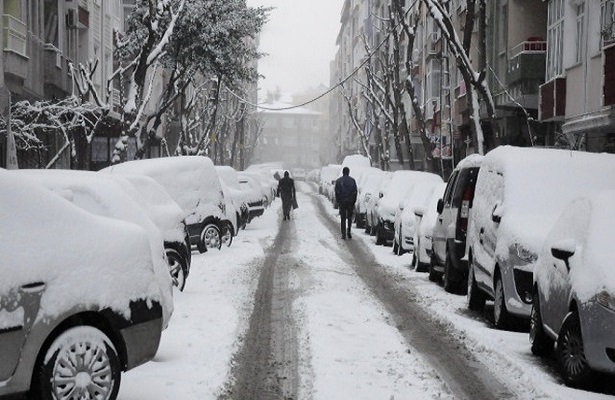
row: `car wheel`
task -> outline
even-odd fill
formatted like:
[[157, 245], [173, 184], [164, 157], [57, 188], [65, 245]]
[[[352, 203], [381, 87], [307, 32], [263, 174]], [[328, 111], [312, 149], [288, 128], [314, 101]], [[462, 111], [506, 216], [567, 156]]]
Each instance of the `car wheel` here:
[[233, 231], [232, 227], [229, 223], [225, 223], [222, 228], [221, 243], [227, 247], [230, 247], [233, 241]]
[[557, 342], [557, 357], [563, 379], [567, 385], [575, 387], [586, 387], [591, 383], [592, 373], [584, 353], [584, 346], [578, 312], [574, 311], [567, 315], [561, 327]]
[[538, 294], [537, 291], [533, 298], [533, 302], [530, 317], [530, 328], [529, 337], [531, 345], [531, 350], [534, 355], [543, 357], [550, 355], [553, 349], [554, 341], [546, 334], [543, 325]]
[[459, 293], [459, 281], [456, 275], [457, 275], [453, 269], [451, 260], [447, 250], [444, 268], [444, 288], [446, 292], [455, 294]]
[[439, 282], [442, 278], [442, 274], [435, 270], [435, 261], [433, 257], [433, 255], [430, 259], [430, 262], [428, 267], [429, 277], [428, 277], [431, 282]]
[[211, 223], [205, 226], [202, 230], [200, 240], [204, 248], [209, 249], [214, 249], [212, 248], [220, 249], [222, 244], [221, 235], [219, 228], [215, 224]]
[[90, 326], [76, 326], [68, 329], [59, 335], [45, 351], [35, 382], [38, 399], [49, 400], [89, 399], [112, 400], [116, 399], [119, 390], [121, 377], [121, 365], [115, 348], [107, 336], [98, 329]]
[[184, 289], [186, 280], [187, 273], [186, 275], [187, 268], [185, 264], [185, 261], [176, 250], [172, 249], [167, 249], [166, 253], [169, 269], [173, 284], [176, 287], [181, 291]]
[[474, 268], [470, 265], [469, 269], [467, 293], [466, 297], [467, 301], [467, 305], [469, 309], [475, 311], [479, 311], [483, 309], [486, 301], [486, 297], [484, 293], [478, 288], [475, 278], [474, 272]]
[[500, 276], [496, 275], [495, 287], [494, 304], [493, 310], [494, 322], [495, 327], [499, 329], [506, 329], [510, 323], [511, 317], [506, 308], [505, 301], [505, 297], [502, 280]]
[[380, 234], [380, 230], [382, 230], [378, 227], [375, 228], [376, 241], [376, 245], [383, 245], [385, 241], [383, 236]]

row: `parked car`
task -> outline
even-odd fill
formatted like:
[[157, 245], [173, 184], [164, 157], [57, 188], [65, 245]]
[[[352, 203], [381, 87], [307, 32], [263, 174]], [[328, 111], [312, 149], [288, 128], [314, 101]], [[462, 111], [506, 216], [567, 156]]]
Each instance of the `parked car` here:
[[335, 180], [338, 176], [339, 171], [341, 171], [342, 166], [338, 164], [330, 164], [322, 167], [320, 175], [319, 192], [330, 200], [334, 199], [333, 198], [334, 184]]
[[169, 194], [186, 214], [185, 218], [190, 238], [191, 245], [196, 245], [199, 251], [203, 252], [213, 248], [220, 249], [222, 244], [221, 235], [225, 209], [225, 200], [218, 176], [210, 158], [201, 156], [182, 156], [130, 161], [105, 168], [100, 172], [135, 175], [143, 175], [151, 177], [164, 187]]
[[393, 252], [398, 255], [414, 250], [414, 243], [415, 233], [418, 222], [414, 211], [415, 207], [424, 207], [429, 199], [436, 186], [444, 182], [439, 175], [422, 171], [413, 181], [400, 203], [395, 216], [394, 225]]
[[534, 292], [530, 328], [530, 338], [532, 353], [542, 356], [551, 353], [556, 342], [556, 353], [562, 376], [567, 385], [578, 387], [584, 387], [591, 383], [596, 371], [615, 374], [615, 268], [614, 261], [615, 221], [615, 191], [605, 191], [585, 196], [574, 201], [564, 210], [548, 235], [534, 270]]
[[290, 172], [290, 174], [294, 180], [299, 181], [307, 180], [306, 179], [306, 173], [305, 169], [301, 168], [292, 168]]
[[494, 299], [493, 315], [495, 327], [503, 328], [518, 322], [528, 324], [533, 298], [533, 272], [539, 251], [542, 247], [547, 234], [566, 205], [575, 198], [592, 191], [615, 188], [615, 155], [563, 150], [502, 146], [491, 151], [484, 158], [479, 172], [468, 234], [468, 254], [470, 265], [468, 281], [468, 305], [470, 309], [481, 309], [487, 298]]
[[392, 243], [394, 238], [395, 232], [394, 222], [396, 213], [405, 194], [411, 186], [416, 180], [420, 180], [424, 173], [420, 171], [400, 170], [393, 173], [390, 181], [384, 190], [379, 193], [379, 198], [374, 208], [376, 233], [376, 245], [382, 245]]
[[265, 194], [264, 194], [262, 185], [259, 180], [249, 174], [238, 172], [237, 175], [240, 187], [246, 194], [246, 199], [248, 204], [249, 216], [249, 222], [255, 218], [264, 214], [265, 206], [267, 202]]
[[365, 229], [367, 224], [367, 205], [372, 197], [377, 197], [379, 187], [383, 180], [390, 176], [390, 172], [386, 172], [375, 168], [371, 173], [366, 174], [360, 185], [355, 208], [355, 216], [356, 228]]
[[153, 359], [157, 351], [163, 328], [163, 308], [172, 308], [172, 304], [164, 304], [172, 287], [161, 288], [156, 277], [148, 235], [140, 226], [126, 221], [98, 216], [84, 210], [46, 189], [25, 181], [22, 176], [0, 169], [0, 251], [2, 255], [0, 268], [0, 397], [22, 395], [32, 399], [66, 398], [67, 390], [75, 389], [71, 398], [89, 398], [87, 393], [97, 393], [97, 399], [115, 399], [119, 390], [122, 373]]
[[379, 183], [375, 185], [373, 191], [370, 196], [366, 200], [365, 204], [366, 212], [366, 219], [365, 232], [372, 236], [376, 235], [378, 223], [376, 207], [379, 200], [382, 196], [390, 182], [393, 173], [387, 171], [386, 175]]
[[[238, 229], [244, 229], [250, 220], [249, 218], [248, 195], [241, 188], [236, 170], [232, 167], [228, 166], [215, 166], [216, 170], [221, 181], [226, 187], [237, 213], [236, 217], [237, 221]], [[228, 197], [225, 190], [225, 199]]]
[[433, 230], [432, 245], [433, 252], [430, 267], [430, 276], [436, 280], [440, 277], [444, 276], [444, 288], [447, 292], [464, 294], [467, 286], [466, 282], [468, 271], [468, 265], [466, 256], [466, 239], [469, 219], [473, 204], [473, 199], [478, 175], [483, 158], [482, 155], [474, 154], [465, 158], [458, 163], [448, 180], [447, 187], [442, 198], [437, 205], [438, 216]]
[[132, 175], [106, 174], [122, 182], [128, 182], [136, 190], [127, 190], [128, 194], [132, 195], [135, 201], [142, 206], [149, 217], [162, 233], [168, 263], [174, 285], [180, 290], [184, 289], [190, 271], [191, 259], [191, 248], [189, 235], [184, 218], [185, 214], [180, 206], [174, 201], [163, 187], [152, 178], [142, 175]]
[[437, 203], [442, 197], [447, 186], [447, 183], [442, 182], [435, 187], [430, 198], [424, 207], [419, 206], [414, 208], [414, 213], [418, 219], [417, 226], [415, 230], [414, 247], [412, 262], [413, 269], [418, 272], [429, 272], [429, 279], [432, 281], [437, 281], [442, 277], [431, 268], [432, 252], [432, 238], [434, 229], [438, 215], [437, 210]]
[[[110, 176], [88, 171], [49, 169], [21, 169], [8, 172], [18, 176], [22, 179], [56, 193], [82, 209], [96, 215], [131, 222], [140, 226], [148, 235], [152, 260], [159, 285], [164, 288], [170, 288], [172, 278], [166, 255], [162, 233], [149, 217], [143, 207], [133, 199], [139, 195], [134, 193], [135, 189], [126, 181], [119, 181]], [[173, 310], [163, 310], [166, 324]], [[170, 295], [165, 304], [173, 304], [170, 290], [163, 290]]]

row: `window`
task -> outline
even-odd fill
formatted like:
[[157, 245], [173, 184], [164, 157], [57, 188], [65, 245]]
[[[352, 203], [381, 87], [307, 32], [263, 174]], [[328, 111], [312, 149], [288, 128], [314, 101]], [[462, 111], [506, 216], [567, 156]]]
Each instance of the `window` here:
[[581, 3], [576, 5], [575, 4], [576, 28], [576, 38], [575, 59], [576, 63], [580, 63], [584, 61], [585, 55], [584, 25], [585, 13], [585, 3]]
[[601, 43], [610, 42], [615, 39], [615, 0], [602, 0], [601, 3], [601, 39]]
[[547, 48], [546, 77], [547, 81], [562, 75], [563, 71], [563, 42], [564, 20], [564, 4], [563, 0], [550, 0], [548, 4]]
[[441, 67], [439, 59], [430, 59], [429, 63], [427, 75], [427, 89], [428, 91], [427, 96], [427, 100], [438, 98], [440, 97], [441, 81]]

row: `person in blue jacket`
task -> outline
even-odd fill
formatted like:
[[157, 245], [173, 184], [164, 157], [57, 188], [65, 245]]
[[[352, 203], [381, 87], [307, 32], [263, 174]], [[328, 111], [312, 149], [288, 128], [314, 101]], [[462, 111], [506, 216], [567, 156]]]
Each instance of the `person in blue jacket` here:
[[349, 176], [350, 171], [348, 167], [344, 167], [342, 171], [343, 176], [336, 180], [335, 187], [335, 192], [336, 200], [339, 206], [339, 211], [341, 219], [341, 231], [342, 239], [351, 238], [351, 226], [354, 207], [357, 197], [357, 187], [355, 179]]

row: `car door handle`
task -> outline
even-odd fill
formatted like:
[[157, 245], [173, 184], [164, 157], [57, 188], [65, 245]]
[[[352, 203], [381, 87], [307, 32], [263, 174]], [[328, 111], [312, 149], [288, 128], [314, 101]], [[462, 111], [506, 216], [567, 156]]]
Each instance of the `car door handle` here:
[[46, 286], [44, 282], [32, 282], [34, 283], [26, 284], [21, 286], [20, 289], [23, 293], [35, 293], [43, 291], [45, 287]]

